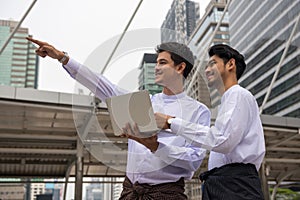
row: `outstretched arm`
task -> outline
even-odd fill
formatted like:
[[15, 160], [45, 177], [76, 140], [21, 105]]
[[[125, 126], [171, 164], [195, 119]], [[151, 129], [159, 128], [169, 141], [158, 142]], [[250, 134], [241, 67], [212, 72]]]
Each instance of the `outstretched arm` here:
[[[112, 83], [102, 75], [98, 74], [91, 70], [87, 67], [77, 62], [73, 59], [66, 56], [62, 63], [64, 68], [70, 75], [73, 78], [86, 87], [92, 92], [99, 98], [103, 101], [108, 97], [120, 95], [129, 92], [119, 87]], [[39, 46], [36, 50], [36, 54], [44, 58], [44, 57], [48, 56], [59, 61], [65, 56], [65, 53], [57, 49], [53, 46], [45, 42], [31, 38], [32, 37], [27, 37], [26, 39]]]
[[[34, 39], [30, 37], [26, 37], [26, 39], [38, 45], [39, 46], [36, 50], [37, 55], [38, 55], [44, 58], [44, 57], [48, 56], [54, 59], [56, 59], [60, 61], [65, 55], [62, 51], [57, 50], [56, 48], [49, 44], [45, 42]], [[65, 65], [68, 63], [69, 59], [69, 57], [66, 57], [66, 58], [62, 64]]]

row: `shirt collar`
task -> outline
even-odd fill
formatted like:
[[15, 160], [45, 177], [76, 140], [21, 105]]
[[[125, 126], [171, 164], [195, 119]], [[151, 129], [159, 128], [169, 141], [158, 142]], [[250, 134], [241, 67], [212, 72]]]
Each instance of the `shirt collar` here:
[[161, 93], [163, 99], [180, 99], [186, 96], [186, 92], [184, 91], [180, 93], [175, 95], [167, 95], [163, 93]]

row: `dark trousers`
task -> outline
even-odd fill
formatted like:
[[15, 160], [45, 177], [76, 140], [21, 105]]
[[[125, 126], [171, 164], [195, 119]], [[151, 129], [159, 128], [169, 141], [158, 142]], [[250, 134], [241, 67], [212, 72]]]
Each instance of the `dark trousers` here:
[[218, 168], [215, 168], [209, 171], [202, 173], [199, 178], [204, 182], [202, 189], [202, 200], [262, 200], [264, 199], [261, 187], [261, 183], [258, 174], [257, 170], [253, 164], [233, 163], [232, 164], [228, 164]]
[[131, 182], [126, 176], [125, 179], [123, 183], [123, 190], [119, 199], [120, 200], [187, 200], [187, 198], [185, 194], [184, 193], [184, 187], [185, 183], [183, 178], [180, 179], [176, 182], [169, 183], [165, 183], [154, 185], [144, 184], [140, 184], [137, 182], [133, 184]]

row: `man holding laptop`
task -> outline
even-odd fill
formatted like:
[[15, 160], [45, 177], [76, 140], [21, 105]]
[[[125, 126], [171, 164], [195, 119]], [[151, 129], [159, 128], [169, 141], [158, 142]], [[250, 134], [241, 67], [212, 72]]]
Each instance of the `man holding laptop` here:
[[[151, 146], [145, 146], [133, 140], [128, 139], [128, 153], [126, 175], [123, 185], [123, 190], [120, 199], [130, 200], [139, 199], [177, 199], [175, 200], [188, 199], [184, 193], [184, 180], [190, 179], [198, 168], [206, 154], [205, 150], [194, 146], [182, 137], [171, 133], [170, 127], [165, 127], [157, 133], [154, 132], [152, 136], [143, 141], [151, 140]], [[186, 45], [173, 42], [159, 44], [156, 49], [157, 55], [157, 64], [155, 68], [155, 82], [163, 87], [163, 91], [150, 97], [154, 112], [164, 113], [169, 116], [178, 117], [190, 122], [206, 126], [210, 126], [210, 113], [207, 107], [203, 104], [187, 96], [183, 89], [183, 84], [184, 80], [192, 69], [194, 63], [193, 54]], [[61, 62], [66, 71], [75, 79], [95, 93], [95, 95], [103, 101], [111, 97], [125, 94], [129, 92], [123, 90], [113, 84], [103, 76], [95, 73], [68, 56], [63, 52], [56, 49], [50, 44], [30, 38], [26, 38], [39, 46], [36, 52], [39, 56], [44, 57], [48, 56]], [[130, 130], [131, 126], [127, 126], [124, 131]]]

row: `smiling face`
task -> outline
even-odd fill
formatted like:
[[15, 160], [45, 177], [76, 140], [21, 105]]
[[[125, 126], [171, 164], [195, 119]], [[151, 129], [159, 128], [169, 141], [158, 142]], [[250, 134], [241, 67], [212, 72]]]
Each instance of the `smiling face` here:
[[223, 81], [225, 79], [226, 75], [226, 69], [224, 63], [224, 61], [219, 57], [215, 55], [211, 57], [210, 57], [209, 61], [205, 69], [205, 73], [208, 83], [208, 85], [209, 87], [217, 89], [224, 84]]
[[174, 62], [171, 58], [171, 54], [169, 53], [170, 52], [164, 51], [160, 53], [159, 52], [157, 59], [157, 63], [155, 67], [155, 83], [163, 86], [166, 87], [172, 86], [172, 83], [179, 78], [182, 79], [182, 73], [179, 65], [175, 66]]

